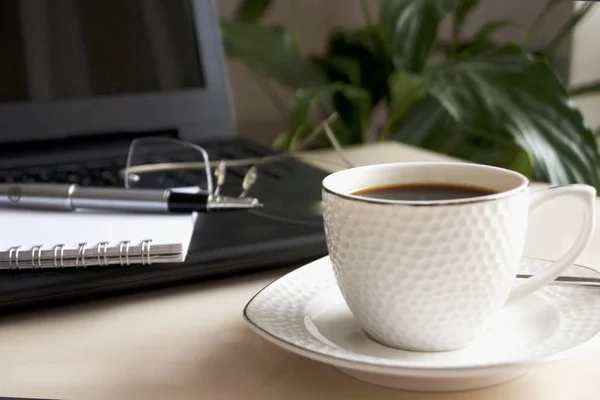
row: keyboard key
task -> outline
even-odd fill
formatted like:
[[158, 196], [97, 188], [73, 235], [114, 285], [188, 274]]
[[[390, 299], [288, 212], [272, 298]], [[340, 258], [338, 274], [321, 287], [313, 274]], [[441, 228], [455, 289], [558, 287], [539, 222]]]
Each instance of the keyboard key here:
[[77, 183], [81, 180], [80, 176], [79, 176], [75, 174], [69, 174], [67, 177], [67, 182], [72, 183]]

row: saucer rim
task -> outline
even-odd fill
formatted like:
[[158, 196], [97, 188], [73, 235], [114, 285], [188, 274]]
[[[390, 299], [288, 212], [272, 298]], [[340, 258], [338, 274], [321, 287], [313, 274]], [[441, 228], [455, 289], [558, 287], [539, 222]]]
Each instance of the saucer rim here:
[[[466, 374], [470, 376], [484, 376], [504, 370], [527, 369], [552, 363], [563, 360], [578, 352], [580, 348], [595, 338], [600, 334], [600, 328], [594, 335], [573, 347], [555, 353], [537, 360], [524, 361], [499, 362], [486, 365], [451, 367], [426, 367], [414, 366], [408, 367], [379, 364], [375, 362], [353, 360], [312, 350], [288, 341], [269, 332], [256, 324], [248, 315], [248, 310], [254, 300], [270, 287], [298, 270], [314, 263], [326, 262], [330, 263], [330, 256], [326, 255], [301, 266], [279, 277], [266, 285], [251, 297], [244, 307], [242, 314], [244, 319], [252, 330], [268, 341], [293, 353], [316, 361], [342, 368], [380, 374], [420, 377], [428, 376], [435, 377], [447, 377], [451, 374], [455, 377], [462, 376]], [[584, 265], [573, 263], [571, 266], [588, 270], [600, 275], [600, 271]], [[541, 261], [551, 263], [555, 261], [534, 257], [523, 257], [522, 260]]]

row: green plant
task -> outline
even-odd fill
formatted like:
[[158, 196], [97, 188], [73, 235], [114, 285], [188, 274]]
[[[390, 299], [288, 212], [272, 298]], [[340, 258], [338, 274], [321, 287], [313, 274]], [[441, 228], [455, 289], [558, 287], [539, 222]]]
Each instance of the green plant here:
[[[301, 54], [297, 35], [282, 26], [264, 26], [260, 19], [271, 4], [271, 0], [243, 0], [234, 19], [221, 21], [225, 49], [229, 57], [241, 59], [261, 77], [275, 80], [296, 93], [287, 116], [290, 127], [275, 141], [277, 147], [291, 150], [314, 129], [315, 120], [336, 111], [340, 117], [331, 125], [339, 142], [346, 145], [368, 141], [375, 109], [384, 109], [386, 116], [383, 126], [375, 126], [374, 140], [395, 140], [476, 162], [508, 168], [521, 172], [534, 179], [560, 184], [583, 182], [600, 188], [600, 156], [596, 139], [571, 101], [570, 95], [598, 90], [598, 83], [570, 89], [565, 88], [550, 61], [554, 52], [575, 26], [593, 7], [593, 1], [575, 11], [569, 21], [559, 29], [547, 48], [534, 53], [529, 47], [544, 19], [561, 0], [550, 0], [531, 27], [525, 30], [508, 21], [488, 21], [469, 41], [461, 41], [461, 32], [470, 14], [479, 4], [479, 0], [399, 0], [361, 1], [367, 24], [357, 29], [339, 30], [330, 34], [325, 54], [305, 56]], [[500, 29], [518, 29], [522, 38], [520, 42], [497, 44], [491, 39]], [[446, 44], [438, 38], [438, 27], [447, 17], [452, 20], [452, 39]]]

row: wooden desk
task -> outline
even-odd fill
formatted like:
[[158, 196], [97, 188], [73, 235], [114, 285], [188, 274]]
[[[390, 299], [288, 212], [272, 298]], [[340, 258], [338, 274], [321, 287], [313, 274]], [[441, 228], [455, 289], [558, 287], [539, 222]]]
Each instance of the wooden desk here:
[[[375, 399], [528, 399], [598, 399], [600, 395], [600, 338], [590, 343], [586, 357], [537, 368], [518, 380], [499, 386], [478, 391], [443, 394], [411, 393], [385, 389], [356, 381], [329, 367], [286, 352], [266, 342], [250, 331], [242, 319], [242, 308], [254, 293], [289, 269], [283, 267], [279, 271], [126, 297], [13, 317], [0, 321], [0, 396], [82, 399], [205, 399], [218, 400], [325, 399], [330, 400]], [[532, 217], [526, 255], [545, 258], [556, 258], [569, 246], [579, 222], [567, 200], [539, 210]], [[444, 157], [395, 144], [378, 144], [349, 151], [348, 157], [358, 165], [384, 162], [418, 160], [438, 160]], [[599, 229], [593, 241], [579, 262], [600, 269]], [[311, 162], [328, 159], [331, 154], [320, 152]]]

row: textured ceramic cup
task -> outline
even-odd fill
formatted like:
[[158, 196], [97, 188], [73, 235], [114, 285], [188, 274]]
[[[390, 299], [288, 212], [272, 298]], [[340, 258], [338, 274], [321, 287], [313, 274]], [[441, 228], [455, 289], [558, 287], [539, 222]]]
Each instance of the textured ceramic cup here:
[[[461, 348], [473, 342], [490, 318], [508, 303], [529, 295], [555, 278], [576, 259], [586, 246], [594, 229], [596, 190], [588, 185], [570, 185], [530, 192], [528, 178], [518, 173], [500, 168], [464, 163], [394, 163], [353, 168], [331, 174], [323, 180], [323, 211], [328, 250], [339, 287], [349, 308], [360, 326], [373, 339], [387, 346], [416, 351], [445, 351]], [[548, 200], [563, 196], [573, 197], [579, 200], [585, 215], [579, 236], [568, 252], [548, 269], [518, 284], [515, 279], [525, 244], [529, 211]], [[436, 201], [401, 201], [367, 198], [351, 193], [371, 187], [412, 183], [438, 183], [475, 186], [492, 190], [494, 194], [473, 198]]]

